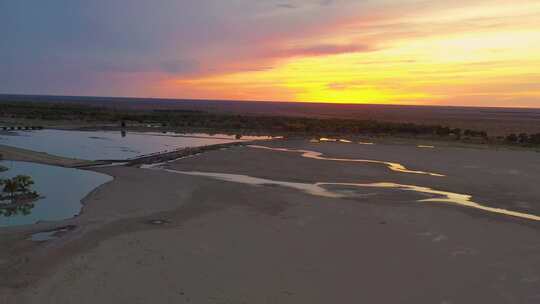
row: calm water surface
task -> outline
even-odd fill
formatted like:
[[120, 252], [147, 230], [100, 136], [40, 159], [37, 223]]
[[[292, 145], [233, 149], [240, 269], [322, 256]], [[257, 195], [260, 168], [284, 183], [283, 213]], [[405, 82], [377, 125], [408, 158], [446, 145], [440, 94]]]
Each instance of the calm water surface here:
[[21, 162], [11, 161], [1, 161], [0, 164], [10, 169], [8, 171], [0, 173], [0, 178], [9, 178], [18, 175], [30, 175], [36, 184], [32, 188], [44, 197], [34, 202], [34, 208], [28, 208], [29, 214], [25, 215], [20, 213], [7, 217], [0, 214], [0, 227], [32, 224], [41, 221], [60, 220], [70, 218], [80, 213], [82, 207], [81, 200], [89, 193], [97, 187], [111, 180], [110, 176], [94, 172], [75, 169]]
[[[109, 131], [75, 131], [53, 130], [42, 130], [38, 131], [18, 131], [12, 135], [0, 135], [0, 144], [42, 152], [65, 157], [89, 160], [118, 160], [132, 158], [137, 156], [181, 148], [236, 142], [235, 136], [221, 135], [189, 134], [183, 135], [171, 133], [125, 133]], [[265, 139], [269, 137], [243, 137], [242, 140], [259, 139]]]
[[[417, 200], [418, 202], [429, 203], [443, 203], [459, 205], [465, 207], [477, 209], [488, 212], [530, 220], [536, 221], [540, 221], [539, 215], [525, 213], [499, 208], [491, 207], [473, 200], [471, 195], [439, 190], [427, 187], [386, 182], [372, 183], [335, 183], [327, 182], [305, 183], [292, 182], [273, 180], [244, 175], [224, 173], [187, 171], [181, 171], [156, 167], [154, 170], [163, 170], [168, 172], [196, 176], [202, 176], [224, 181], [260, 186], [269, 185], [274, 185], [296, 189], [312, 195], [333, 198], [354, 198], [357, 194], [354, 190], [351, 191], [346, 188], [394, 189], [398, 190], [433, 196], [429, 198], [425, 198]], [[340, 191], [340, 188], [345, 188], [346, 191]]]
[[248, 147], [257, 149], [261, 149], [282, 152], [290, 152], [301, 153], [302, 157], [320, 160], [332, 161], [347, 162], [365, 163], [372, 164], [381, 164], [386, 166], [391, 170], [396, 172], [417, 174], [434, 176], [437, 177], [444, 177], [445, 175], [437, 173], [432, 172], [428, 172], [416, 170], [412, 170], [407, 168], [403, 165], [399, 163], [385, 161], [365, 159], [356, 159], [338, 158], [326, 157], [320, 152], [308, 150], [299, 150], [283, 148], [273, 148], [264, 146], [256, 145], [249, 145]]

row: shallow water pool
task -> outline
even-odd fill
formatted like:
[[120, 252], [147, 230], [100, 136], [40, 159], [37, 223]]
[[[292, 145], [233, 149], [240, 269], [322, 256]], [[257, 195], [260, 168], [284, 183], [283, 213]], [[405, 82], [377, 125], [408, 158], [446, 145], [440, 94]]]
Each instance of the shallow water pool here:
[[107, 131], [78, 131], [52, 130], [26, 131], [18, 131], [10, 135], [0, 135], [0, 144], [47, 153], [64, 157], [88, 160], [120, 160], [132, 158], [137, 156], [189, 147], [193, 147], [234, 142], [252, 139], [268, 139], [268, 137], [245, 137], [241, 140], [237, 140], [232, 136], [218, 135], [190, 134], [184, 135], [169, 133], [164, 134], [156, 133], [131, 133]]
[[32, 177], [35, 183], [33, 190], [37, 191], [43, 197], [29, 205], [23, 206], [17, 210], [12, 210], [12, 215], [8, 216], [4, 214], [0, 215], [0, 227], [33, 224], [39, 221], [46, 221], [61, 220], [70, 218], [80, 213], [82, 206], [81, 201], [86, 195], [99, 186], [111, 180], [110, 176], [96, 172], [67, 168], [23, 162], [11, 161], [0, 161], [0, 165], [7, 167], [10, 170], [0, 173], [0, 178], [10, 178], [17, 175], [28, 175]]

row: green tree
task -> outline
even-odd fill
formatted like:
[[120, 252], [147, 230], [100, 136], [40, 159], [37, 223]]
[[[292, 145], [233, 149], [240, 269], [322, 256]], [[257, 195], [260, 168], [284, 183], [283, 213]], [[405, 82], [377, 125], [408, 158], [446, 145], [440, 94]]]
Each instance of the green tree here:
[[19, 175], [14, 178], [14, 179], [17, 185], [17, 191], [23, 194], [27, 194], [27, 193], [31, 192], [31, 186], [35, 184], [34, 183], [33, 179], [29, 176], [25, 175]]
[[36, 197], [39, 195], [34, 191], [32, 191], [31, 186], [35, 183], [30, 176], [23, 175], [19, 175], [10, 179], [0, 180], [0, 184], [2, 187], [2, 193], [4, 193], [4, 196], [0, 196], [0, 201], [5, 200], [9, 200], [11, 204], [15, 204], [19, 198], [25, 198]]
[[17, 190], [19, 188], [17, 180], [15, 178], [11, 179], [7, 179], [1, 181], [3, 186], [2, 192], [8, 195], [8, 199], [9, 199], [11, 203], [15, 203]]

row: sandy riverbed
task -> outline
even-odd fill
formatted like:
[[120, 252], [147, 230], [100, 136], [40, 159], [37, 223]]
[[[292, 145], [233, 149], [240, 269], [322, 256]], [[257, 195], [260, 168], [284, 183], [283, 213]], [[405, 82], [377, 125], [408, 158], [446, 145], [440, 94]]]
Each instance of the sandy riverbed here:
[[90, 161], [71, 158], [62, 157], [42, 152], [40, 152], [4, 145], [0, 145], [0, 154], [4, 159], [9, 160], [31, 162], [50, 165], [66, 167], [73, 167], [89, 165], [93, 164], [95, 162]]
[[[347, 193], [357, 191], [356, 195], [345, 198], [320, 197], [282, 186], [253, 186], [156, 170], [121, 167], [97, 169], [115, 177], [113, 181], [99, 188], [85, 199], [83, 213], [78, 217], [67, 221], [0, 230], [0, 259], [0, 303], [384, 303], [534, 303], [540, 301], [540, 224], [536, 222], [443, 203], [421, 203], [419, 195], [411, 192], [376, 189], [340, 189]], [[293, 152], [281, 152], [243, 147], [211, 152], [170, 163], [172, 170], [230, 173], [286, 182], [309, 183], [323, 182], [346, 183], [390, 182], [423, 186], [472, 195], [474, 199], [490, 206], [540, 215], [540, 156], [536, 152], [482, 150], [455, 148], [420, 149], [413, 145], [362, 145], [335, 143], [314, 144], [303, 141], [281, 141], [267, 146], [320, 151], [331, 158], [370, 159], [400, 163], [413, 170], [442, 173], [445, 177], [395, 172], [378, 163], [356, 163], [310, 159]], [[75, 229], [56, 240], [40, 243], [25, 240], [31, 233], [67, 224], [76, 225]], [[167, 220], [164, 225], [154, 225], [148, 222], [155, 219]]]

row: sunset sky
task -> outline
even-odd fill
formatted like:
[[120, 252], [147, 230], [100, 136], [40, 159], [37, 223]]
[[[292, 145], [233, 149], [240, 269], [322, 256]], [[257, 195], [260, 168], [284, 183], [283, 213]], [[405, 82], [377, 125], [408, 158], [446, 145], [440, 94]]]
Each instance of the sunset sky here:
[[35, 1], [25, 0], [1, 0], [0, 5], [0, 93], [154, 97], [250, 100], [296, 101], [347, 103], [435, 104], [454, 105], [540, 107], [540, 0], [464, 0], [442, 1], [416, 0], [299, 0], [295, 1], [213, 0], [94, 0], [90, 1], [62, 0]]

